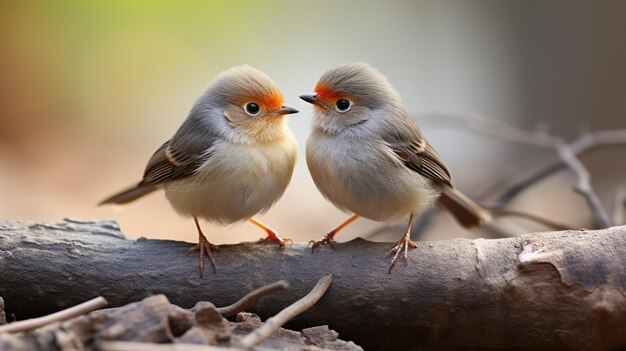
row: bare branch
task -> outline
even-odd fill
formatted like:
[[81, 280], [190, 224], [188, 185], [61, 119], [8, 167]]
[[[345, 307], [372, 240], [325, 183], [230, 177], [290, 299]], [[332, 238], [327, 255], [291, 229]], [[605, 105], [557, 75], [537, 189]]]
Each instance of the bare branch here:
[[55, 313], [45, 316], [12, 323], [0, 327], [0, 333], [4, 332], [13, 333], [22, 332], [34, 329], [56, 322], [62, 321], [76, 317], [107, 306], [108, 302], [102, 297], [98, 297], [83, 303]]
[[329, 273], [320, 278], [316, 285], [306, 296], [284, 309], [276, 315], [268, 319], [264, 325], [245, 337], [240, 342], [240, 344], [243, 349], [251, 349], [265, 340], [278, 330], [279, 330], [281, 326], [311, 307], [323, 296], [329, 287], [332, 281], [332, 274]]
[[602, 228], [606, 228], [612, 225], [608, 214], [602, 205], [597, 195], [591, 185], [591, 176], [585, 167], [575, 155], [567, 144], [563, 141], [555, 137], [555, 146], [563, 162], [576, 174], [577, 182], [574, 188], [575, 191], [583, 196], [594, 215], [594, 217], [598, 225]]
[[253, 306], [262, 298], [274, 292], [283, 291], [289, 289], [289, 284], [286, 280], [282, 280], [266, 285], [251, 292], [233, 304], [228, 306], [218, 308], [218, 310], [223, 317], [227, 317], [235, 315], [239, 312], [243, 311], [249, 307]]
[[[226, 306], [252, 286], [262, 286], [284, 278], [291, 283], [290, 294], [278, 293], [267, 296], [249, 311], [267, 319], [309, 292], [312, 284], [329, 271], [333, 272], [333, 281], [324, 298], [289, 323], [294, 330], [328, 323], [341, 335], [368, 349], [456, 349], [464, 347], [475, 349], [624, 349], [626, 340], [626, 307], [626, 226], [597, 231], [577, 231], [525, 234], [518, 237], [494, 240], [445, 240], [419, 243], [417, 248], [409, 252], [410, 263], [387, 275], [389, 243], [378, 243], [357, 239], [311, 253], [306, 243], [295, 243], [285, 251], [259, 243], [225, 244], [217, 257], [218, 273], [209, 279], [198, 278], [196, 258], [185, 255], [190, 243], [166, 240], [125, 240], [115, 223], [68, 220], [46, 223], [14, 221], [0, 221], [0, 294], [7, 302], [7, 314], [14, 314], [21, 318], [36, 317], [77, 304], [94, 296], [104, 295], [114, 308], [159, 292], [167, 295], [169, 301], [183, 307], [192, 307], [200, 297], [219, 306]], [[553, 332], [558, 329], [570, 330], [577, 338], [564, 338]], [[50, 290], [62, 295], [63, 299], [50, 299]], [[161, 319], [165, 328], [171, 326], [167, 319]]]
[[[588, 171], [576, 156], [581, 150], [574, 150], [561, 138], [541, 132], [528, 131], [497, 121], [492, 121], [479, 117], [470, 117], [450, 115], [440, 115], [437, 117], [455, 121], [457, 126], [463, 121], [467, 128], [481, 133], [509, 141], [546, 148], [551, 148], [557, 151], [559, 158], [559, 163], [567, 166], [577, 176], [577, 182], [573, 189], [584, 197], [594, 216], [596, 224], [602, 228], [609, 227], [613, 224], [597, 195], [591, 185], [591, 177]], [[597, 143], [605, 145], [616, 141], [626, 143], [626, 129], [617, 131], [610, 131], [598, 132]], [[590, 136], [579, 138], [577, 148], [588, 147], [595, 140]], [[535, 176], [532, 183], [525, 181], [522, 186], [517, 182], [513, 187], [519, 192], [542, 177]], [[544, 176], [552, 172], [551, 168], [544, 167], [540, 169], [540, 174]]]
[[517, 217], [522, 218], [538, 223], [555, 230], [574, 230], [570, 226], [560, 223], [544, 218], [525, 212], [515, 210], [498, 208], [491, 210], [491, 212], [494, 217], [500, 217], [504, 216], [511, 217]]
[[469, 116], [446, 114], [436, 114], [437, 121], [444, 121], [455, 122], [449, 124], [459, 128], [463, 127], [467, 130], [471, 130], [481, 134], [509, 141], [527, 145], [532, 145], [544, 148], [553, 148], [553, 137], [548, 134], [541, 132], [533, 132], [515, 127], [500, 121], [490, 120], [480, 116]]
[[[581, 156], [603, 147], [620, 144], [626, 144], [626, 130], [609, 130], [605, 131], [597, 131], [582, 135], [576, 140], [570, 144], [571, 152], [578, 156]], [[558, 156], [543, 165], [532, 173], [511, 185], [501, 193], [494, 204], [499, 207], [503, 206], [512, 200], [516, 196], [525, 189], [531, 186], [540, 180], [552, 174], [560, 169], [564, 166], [563, 160]]]

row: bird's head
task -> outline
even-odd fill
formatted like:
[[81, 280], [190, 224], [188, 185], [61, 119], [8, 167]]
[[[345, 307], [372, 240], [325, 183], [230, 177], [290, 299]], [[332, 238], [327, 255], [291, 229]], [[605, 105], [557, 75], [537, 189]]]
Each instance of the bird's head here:
[[223, 117], [227, 125], [232, 128], [232, 132], [242, 137], [257, 142], [268, 142], [282, 136], [286, 125], [283, 116], [299, 112], [295, 108], [285, 104], [283, 96], [278, 86], [264, 73], [247, 65], [241, 65], [220, 73], [198, 103], [212, 109], [217, 108], [219, 117]]
[[351, 63], [335, 67], [324, 73], [317, 83], [314, 93], [300, 95], [301, 99], [314, 105], [314, 126], [331, 133], [335, 133], [351, 126], [359, 124], [371, 118], [375, 118], [378, 113], [399, 104], [399, 97], [396, 91], [390, 84], [385, 76], [366, 63]]

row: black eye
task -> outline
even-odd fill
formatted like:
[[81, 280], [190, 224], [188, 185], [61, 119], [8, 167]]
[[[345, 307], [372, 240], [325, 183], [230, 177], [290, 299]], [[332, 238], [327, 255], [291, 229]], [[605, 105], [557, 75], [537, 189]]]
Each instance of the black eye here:
[[349, 100], [345, 99], [338, 99], [336, 103], [336, 110], [340, 112], [345, 112], [347, 111], [351, 108], [352, 104]]
[[260, 108], [258, 104], [256, 103], [251, 102], [246, 104], [245, 104], [244, 108], [247, 114], [254, 116], [258, 115], [260, 111]]

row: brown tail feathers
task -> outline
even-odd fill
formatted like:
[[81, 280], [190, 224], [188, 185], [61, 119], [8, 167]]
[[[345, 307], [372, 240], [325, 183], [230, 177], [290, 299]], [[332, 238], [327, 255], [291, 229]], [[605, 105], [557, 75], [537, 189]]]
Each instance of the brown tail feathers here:
[[128, 203], [137, 199], [159, 188], [153, 184], [146, 184], [140, 183], [113, 195], [101, 201], [98, 205], [111, 204], [123, 204]]
[[484, 225], [492, 220], [492, 217], [488, 210], [484, 209], [459, 191], [449, 186], [444, 186], [440, 197], [439, 201], [455, 218], [463, 227], [468, 228]]

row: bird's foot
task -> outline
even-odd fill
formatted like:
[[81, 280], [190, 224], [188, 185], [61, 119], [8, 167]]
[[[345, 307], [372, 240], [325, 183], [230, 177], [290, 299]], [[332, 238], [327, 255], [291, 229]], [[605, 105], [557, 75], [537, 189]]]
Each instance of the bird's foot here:
[[213, 244], [208, 241], [206, 237], [202, 234], [200, 234], [198, 244], [190, 249], [187, 253], [192, 253], [198, 251], [200, 252], [199, 257], [199, 266], [201, 279], [204, 271], [204, 257], [206, 253], [207, 258], [211, 264], [213, 269], [214, 273], [216, 273], [216, 264], [211, 251], [213, 250], [220, 251], [219, 246]]
[[417, 248], [417, 244], [410, 240], [410, 236], [407, 232], [404, 237], [393, 246], [390, 252], [390, 254], [392, 257], [388, 273], [390, 273], [396, 264], [401, 254], [404, 259], [406, 265], [408, 263], [408, 250]]
[[277, 243], [278, 243], [279, 247], [285, 247], [286, 243], [287, 242], [291, 242], [293, 245], [293, 240], [290, 238], [282, 238], [272, 229], [266, 225], [257, 220], [253, 218], [249, 218], [249, 221], [253, 224], [259, 227], [264, 230], [267, 234], [268, 235], [264, 238], [259, 239], [262, 241], [273, 241]]
[[313, 240], [311, 240], [308, 244], [308, 245], [312, 245], [312, 249], [311, 247], [312, 252], [318, 247], [330, 244], [333, 249], [336, 242], [333, 238], [334, 238], [334, 233], [330, 233], [326, 234], [322, 239], [317, 241]]
[[293, 244], [293, 240], [292, 239], [288, 237], [282, 238], [274, 232], [272, 231], [267, 231], [268, 235], [264, 238], [261, 238], [262, 241], [273, 241], [277, 243], [281, 248], [285, 246], [287, 242]]

